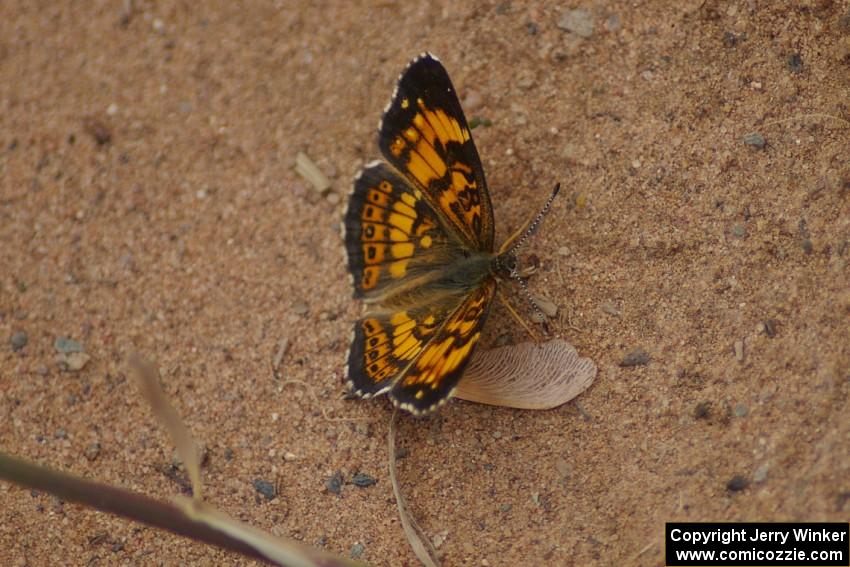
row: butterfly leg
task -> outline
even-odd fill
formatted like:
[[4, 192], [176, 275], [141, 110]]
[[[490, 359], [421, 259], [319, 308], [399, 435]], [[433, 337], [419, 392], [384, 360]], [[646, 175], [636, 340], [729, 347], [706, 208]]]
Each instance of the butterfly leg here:
[[512, 306], [508, 300], [500, 290], [497, 290], [497, 292], [499, 299], [509, 312], [520, 324], [526, 331], [535, 343], [541, 342], [541, 340], [517, 311]]

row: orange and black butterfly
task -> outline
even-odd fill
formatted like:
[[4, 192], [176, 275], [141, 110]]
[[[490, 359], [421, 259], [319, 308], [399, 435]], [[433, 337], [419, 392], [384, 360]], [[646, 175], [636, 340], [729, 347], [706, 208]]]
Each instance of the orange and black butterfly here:
[[387, 393], [394, 404], [417, 415], [434, 410], [450, 397], [477, 345], [497, 287], [497, 279], [514, 275], [515, 260], [511, 251], [494, 253], [494, 219], [482, 165], [454, 88], [444, 67], [434, 56], [425, 53], [411, 62], [401, 75], [391, 101], [380, 124], [378, 143], [386, 162], [371, 162], [357, 175], [344, 220], [345, 242], [355, 295], [367, 304], [367, 313], [356, 323], [348, 360], [348, 385], [355, 394], [366, 397]]

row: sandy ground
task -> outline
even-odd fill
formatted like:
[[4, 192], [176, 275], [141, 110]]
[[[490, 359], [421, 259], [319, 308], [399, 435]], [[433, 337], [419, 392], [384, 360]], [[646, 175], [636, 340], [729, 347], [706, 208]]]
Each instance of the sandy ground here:
[[[353, 174], [377, 155], [375, 126], [406, 61], [427, 48], [442, 58], [472, 115], [492, 122], [473, 131], [489, 178], [501, 240], [525, 220], [557, 180], [567, 189], [531, 248], [542, 264], [530, 286], [559, 305], [563, 316], [549, 327], [599, 364], [598, 381], [575, 402], [549, 412], [524, 412], [453, 402], [431, 419], [401, 421], [399, 473], [411, 507], [449, 565], [663, 564], [663, 526], [667, 520], [848, 520], [850, 499], [850, 3], [838, 0], [767, 1], [597, 2], [474, 2], [462, 8], [395, 3], [221, 2], [121, 2], [1, 2], [0, 19], [0, 449], [27, 459], [165, 499], [185, 489], [169, 441], [138, 394], [123, 361], [132, 347], [158, 361], [167, 392], [207, 451], [206, 496], [230, 514], [262, 528], [377, 565], [416, 565], [399, 523], [386, 470], [387, 402], [341, 400], [346, 341], [359, 307], [350, 297], [338, 224]], [[15, 565], [109, 565], [246, 564], [241, 558], [2, 483], [0, 487], [0, 553]], [[298, 151], [309, 154], [334, 183], [329, 195], [320, 195], [293, 171]], [[74, 372], [58, 360], [57, 338], [73, 338], [91, 359]], [[497, 308], [489, 332], [523, 338], [516, 325]], [[649, 354], [646, 365], [619, 365], [637, 347]], [[276, 378], [270, 362], [284, 339], [290, 342]], [[254, 488], [258, 479], [277, 487], [271, 501]], [[378, 481], [365, 489], [350, 483], [358, 471]], [[338, 470], [344, 481], [338, 496], [325, 486]]]

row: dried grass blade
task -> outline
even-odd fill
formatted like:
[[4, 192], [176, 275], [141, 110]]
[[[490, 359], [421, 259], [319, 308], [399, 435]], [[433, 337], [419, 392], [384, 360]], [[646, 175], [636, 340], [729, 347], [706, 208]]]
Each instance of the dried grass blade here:
[[390, 420], [388, 435], [389, 474], [400, 517], [405, 534], [417, 558], [427, 567], [439, 567], [439, 563], [436, 557], [436, 551], [430, 541], [409, 511], [399, 486], [396, 470], [396, 452], [395, 448], [396, 418], [398, 410], [394, 410]]

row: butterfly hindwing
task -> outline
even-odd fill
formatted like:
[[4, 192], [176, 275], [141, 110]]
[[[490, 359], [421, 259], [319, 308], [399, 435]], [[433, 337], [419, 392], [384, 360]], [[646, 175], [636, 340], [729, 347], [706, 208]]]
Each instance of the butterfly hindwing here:
[[354, 335], [348, 359], [348, 375], [350, 389], [359, 396], [368, 397], [382, 393], [389, 389], [403, 372], [418, 355], [449, 315], [453, 306], [442, 303], [433, 303], [415, 308], [388, 310], [368, 314], [355, 324]]
[[496, 288], [496, 281], [488, 278], [477, 288], [468, 294], [421, 350], [404, 375], [392, 387], [388, 395], [394, 404], [415, 414], [423, 414], [431, 411], [447, 400], [455, 388], [479, 341]]
[[493, 251], [494, 220], [482, 166], [469, 129], [454, 88], [445, 69], [439, 61], [428, 53], [414, 60], [402, 74], [392, 100], [383, 117], [379, 134], [379, 145], [386, 159], [423, 191], [427, 199], [452, 226], [459, 240], [472, 250]]
[[449, 261], [458, 253], [434, 211], [424, 199], [420, 190], [414, 188], [383, 162], [372, 162], [358, 175], [344, 219], [345, 239], [349, 268], [353, 279], [355, 296], [370, 299], [384, 299], [402, 289], [413, 287], [417, 280], [421, 280]]

